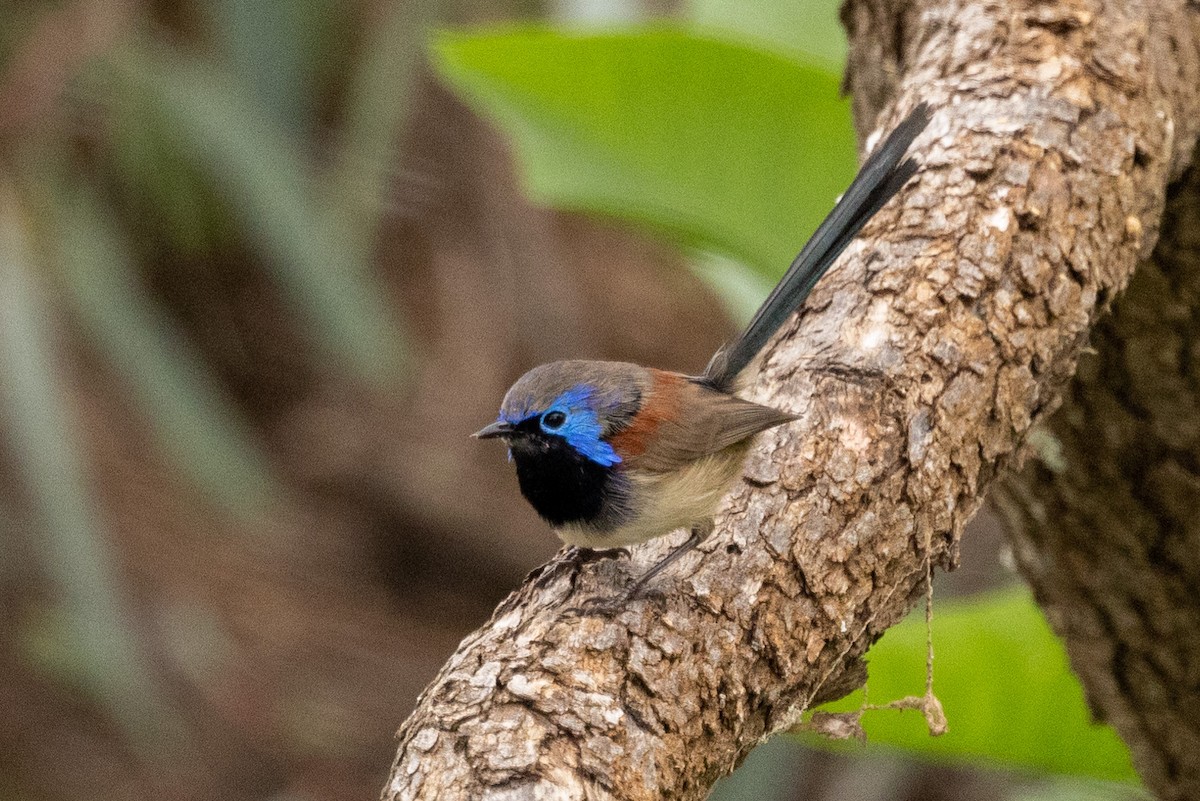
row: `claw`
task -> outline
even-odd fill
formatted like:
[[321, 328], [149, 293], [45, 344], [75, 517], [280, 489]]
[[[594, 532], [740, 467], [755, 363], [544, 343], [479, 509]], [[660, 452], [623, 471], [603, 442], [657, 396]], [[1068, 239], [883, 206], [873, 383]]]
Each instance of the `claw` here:
[[576, 546], [569, 546], [563, 553], [563, 558], [572, 561], [579, 566], [593, 562], [618, 558], [622, 556], [628, 558], [631, 554], [627, 548], [621, 547], [609, 549], [595, 549]]

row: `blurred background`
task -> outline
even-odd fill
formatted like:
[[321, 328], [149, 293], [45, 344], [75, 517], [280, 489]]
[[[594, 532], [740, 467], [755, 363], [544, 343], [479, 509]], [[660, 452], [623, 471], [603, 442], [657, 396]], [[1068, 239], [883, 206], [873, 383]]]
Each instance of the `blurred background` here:
[[[394, 751], [393, 734], [443, 660], [558, 543], [522, 500], [502, 451], [467, 437], [494, 416], [505, 388], [530, 366], [559, 357], [619, 358], [695, 372], [757, 303], [855, 170], [848, 106], [836, 93], [845, 45], [833, 0], [492, 0], [457, 3], [428, 0], [0, 0], [0, 799], [332, 799], [377, 797]], [[713, 795], [723, 799], [1123, 798], [1136, 793], [1131, 774], [1123, 747], [1104, 729], [1093, 748], [1086, 710], [1061, 654], [1027, 599], [1017, 591], [947, 613], [941, 651], [961, 654], [959, 715], [934, 747], [913, 712], [888, 747], [821, 750], [787, 739], [761, 749]], [[968, 534], [964, 566], [938, 589], [946, 597], [1012, 585], [993, 524]], [[922, 691], [925, 631], [919, 625], [878, 657], [916, 667], [908, 692]], [[995, 665], [996, 653], [1021, 655], [1021, 666]], [[517, 20], [539, 27], [488, 28]]]

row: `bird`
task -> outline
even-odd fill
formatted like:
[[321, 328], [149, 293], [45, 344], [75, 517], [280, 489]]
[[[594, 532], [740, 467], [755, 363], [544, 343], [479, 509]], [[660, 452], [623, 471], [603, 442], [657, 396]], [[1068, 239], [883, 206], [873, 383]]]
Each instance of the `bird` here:
[[738, 397], [743, 373], [782, 324], [802, 305], [808, 294], [866, 223], [918, 172], [919, 162], [904, 155], [931, 118], [928, 106], [920, 102], [867, 158], [855, 178], [738, 337], [716, 352], [701, 375], [693, 376], [619, 361], [561, 360], [535, 367], [519, 378], [504, 395], [497, 420], [472, 435], [478, 439], [504, 439], [524, 497], [564, 542], [580, 553], [627, 552], [626, 548], [685, 528], [689, 538], [651, 566], [621, 598], [634, 599], [647, 583], [710, 535], [718, 503], [741, 476], [743, 461], [756, 434], [797, 419], [795, 415]]

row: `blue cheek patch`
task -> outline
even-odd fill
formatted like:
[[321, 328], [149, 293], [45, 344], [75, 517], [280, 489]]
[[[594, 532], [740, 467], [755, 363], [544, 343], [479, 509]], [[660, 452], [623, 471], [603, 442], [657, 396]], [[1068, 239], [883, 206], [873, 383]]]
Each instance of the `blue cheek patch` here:
[[573, 449], [590, 460], [604, 467], [609, 467], [623, 461], [610, 444], [602, 439], [603, 427], [591, 402], [594, 394], [593, 388], [586, 385], [577, 385], [563, 393], [551, 403], [547, 409], [537, 413], [533, 409], [523, 408], [516, 414], [511, 414], [512, 419], [502, 416], [508, 422], [516, 424], [551, 411], [560, 411], [568, 417], [560, 428], [551, 430], [541, 427], [546, 433], [562, 437]]
[[603, 429], [592, 403], [594, 392], [593, 388], [586, 385], [578, 385], [567, 390], [552, 403], [547, 411], [559, 410], [567, 414], [567, 420], [557, 431], [551, 432], [560, 435], [578, 452], [590, 460], [604, 467], [609, 467], [622, 461], [610, 444], [601, 439]]
[[622, 461], [610, 444], [600, 439], [603, 429], [595, 412], [589, 410], [569, 412], [567, 421], [557, 432], [578, 452], [599, 465], [609, 467]]

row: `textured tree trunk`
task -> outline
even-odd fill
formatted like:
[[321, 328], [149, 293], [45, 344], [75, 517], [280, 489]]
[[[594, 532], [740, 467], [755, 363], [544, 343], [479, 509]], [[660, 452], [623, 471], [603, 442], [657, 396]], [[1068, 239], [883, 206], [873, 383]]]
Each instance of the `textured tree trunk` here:
[[[1047, 4], [1025, 7], [1023, 18], [1076, 43], [1091, 43], [1091, 53], [1070, 52], [1120, 100], [1110, 111], [1146, 101], [1161, 118], [1169, 153], [1153, 154], [1137, 141], [1133, 171], [1165, 167], [1168, 182], [1187, 172], [1172, 188], [1165, 215], [1148, 221], [1144, 215], [1126, 224], [1129, 238], [1143, 237], [1143, 257], [1159, 238], [1151, 259], [1140, 265], [1127, 290], [1096, 324], [1061, 408], [1031, 440], [1035, 457], [1021, 474], [1004, 478], [993, 497], [1006, 522], [1019, 565], [1056, 631], [1066, 640], [1070, 658], [1098, 718], [1112, 723], [1130, 747], [1143, 780], [1162, 799], [1200, 798], [1200, 393], [1195, 331], [1200, 330], [1200, 173], [1194, 165], [1194, 122], [1179, 119], [1194, 102], [1198, 6], [1154, 8], [1152, 4]], [[863, 112], [886, 99], [897, 60], [881, 33], [919, 22], [914, 15], [900, 23], [885, 16], [875, 29], [875, 49], [863, 59], [864, 85], [853, 84]], [[879, 20], [878, 8], [850, 6], [847, 22]], [[1166, 193], [1166, 185], [1141, 184], [1140, 191]], [[1057, 73], [1053, 54], [1040, 67]], [[1095, 34], [1095, 26], [1107, 27], [1113, 38]]]
[[1065, 638], [1074, 670], [1080, 675], [1096, 717], [1112, 723], [1130, 747], [1140, 773], [1161, 799], [1200, 798], [1200, 405], [1200, 340], [1200, 174], [1193, 165], [1184, 184], [1173, 189], [1154, 259], [1139, 266], [1130, 286], [1092, 333], [1093, 352], [1084, 356], [1064, 402], [1034, 446], [1039, 454], [1020, 475], [1003, 481], [995, 503], [1006, 519], [1019, 565], [1057, 632]]
[[[862, 683], [861, 655], [921, 595], [929, 564], [953, 565], [960, 531], [1001, 469], [1017, 461], [1029, 430], [1057, 406], [1096, 319], [1154, 245], [1168, 185], [1190, 161], [1200, 119], [1200, 13], [1182, 0], [1139, 3], [982, 3], [977, 0], [853, 0], [843, 10], [854, 48], [847, 79], [864, 132], [887, 128], [920, 98], [938, 111], [916, 146], [926, 169], [868, 228], [810, 300], [806, 312], [768, 346], [751, 397], [802, 414], [800, 421], [764, 436], [748, 460], [745, 483], [727, 499], [713, 537], [654, 584], [663, 594], [624, 605], [618, 613], [581, 605], [614, 593], [674, 543], [636, 548], [631, 562], [604, 560], [579, 567], [557, 560], [535, 572], [451, 658], [400, 731], [400, 750], [383, 797], [402, 799], [698, 799], [763, 738], [796, 725], [803, 711]], [[1199, 438], [1195, 425], [1176, 432], [1195, 395], [1177, 374], [1189, 365], [1187, 328], [1194, 305], [1183, 272], [1165, 329], [1130, 356], [1111, 349], [1125, 383], [1101, 413], [1085, 393], [1063, 434], [1067, 470], [1036, 476], [1007, 507], [1025, 522], [1021, 559], [1043, 598], [1068, 610], [1061, 615], [1067, 635], [1108, 636], [1109, 651], [1072, 654], [1101, 710], [1155, 703], [1162, 716], [1110, 714], [1135, 747], [1145, 777], [1163, 797], [1179, 796], [1195, 741], [1186, 741], [1187, 721], [1169, 715], [1170, 695], [1196, 679], [1194, 616], [1190, 647], [1136, 650], [1116, 640], [1137, 625], [1160, 636], [1182, 636], [1189, 623], [1174, 610], [1194, 601], [1199, 555], [1186, 492], [1197, 482], [1187, 448]], [[1151, 359], [1177, 370], [1156, 440], [1180, 458], [1160, 468], [1154, 453], [1142, 453], [1133, 504], [1098, 510], [1090, 495], [1119, 471], [1086, 470], [1089, 458], [1116, 461], [1155, 425], [1128, 411], [1140, 396], [1128, 388]], [[1130, 505], [1149, 522], [1115, 533], [1106, 546], [1078, 551], [1083, 524]], [[1085, 562], [1116, 552], [1141, 558], [1148, 569], [1095, 573]], [[1102, 444], [1079, 435], [1110, 413], [1117, 431]], [[1169, 587], [1147, 588], [1153, 566], [1170, 564]], [[1127, 582], [1119, 601], [1107, 606], [1107, 581]], [[1156, 524], [1164, 508], [1177, 511], [1167, 538]], [[1075, 522], [1056, 538], [1046, 531], [1050, 518]], [[1106, 381], [1103, 371], [1076, 386], [1095, 388]]]

